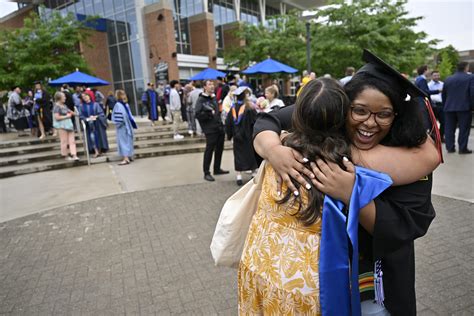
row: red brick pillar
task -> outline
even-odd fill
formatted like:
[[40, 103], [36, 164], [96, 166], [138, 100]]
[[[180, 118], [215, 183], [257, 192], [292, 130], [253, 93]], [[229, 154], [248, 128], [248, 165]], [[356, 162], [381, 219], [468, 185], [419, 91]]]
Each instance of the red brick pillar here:
[[213, 18], [213, 14], [206, 12], [202, 13], [189, 18], [189, 25], [191, 48], [191, 53], [194, 55], [209, 56], [209, 67], [216, 68], [217, 64], [216, 62], [217, 54], [216, 45], [215, 30]]
[[153, 66], [162, 61], [167, 62], [169, 66], [169, 80], [179, 80], [179, 73], [176, 52], [176, 43], [174, 35], [174, 26], [172, 9], [170, 5], [167, 1], [161, 1], [161, 2], [144, 7], [144, 26], [148, 44], [147, 50], [147, 57], [151, 52], [152, 57], [150, 60], [151, 69], [149, 69], [150, 77], [154, 79]]
[[238, 37], [237, 37], [235, 33], [239, 30], [242, 24], [241, 22], [235, 22], [227, 24], [226, 23], [223, 27], [224, 47], [224, 49], [234, 48], [237, 47], [241, 47], [245, 46], [245, 40]]
[[[90, 30], [89, 32], [90, 36], [87, 38], [86, 43], [79, 43], [80, 51], [93, 75], [98, 77], [111, 83], [113, 83], [112, 71], [111, 70], [111, 62], [109, 56], [109, 51], [106, 32], [102, 32]], [[108, 86], [106, 87], [100, 87], [99, 90], [106, 95], [107, 91], [113, 88], [113, 86]]]

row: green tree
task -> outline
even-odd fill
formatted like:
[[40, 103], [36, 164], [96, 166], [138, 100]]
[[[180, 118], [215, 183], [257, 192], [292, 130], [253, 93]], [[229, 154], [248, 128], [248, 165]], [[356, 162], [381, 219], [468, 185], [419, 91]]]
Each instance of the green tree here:
[[[316, 22], [311, 22], [311, 67], [320, 75], [328, 73], [335, 77], [343, 77], [346, 66], [360, 67], [364, 63], [361, 59], [362, 48], [366, 48], [372, 51], [401, 71], [409, 73], [419, 65], [424, 63], [427, 57], [433, 53], [437, 40], [426, 41], [427, 34], [423, 32], [415, 32], [413, 28], [421, 17], [409, 18], [404, 7], [406, 0], [378, 0], [356, 1], [349, 3], [343, 0], [332, 0], [328, 6], [324, 7], [316, 12]], [[276, 19], [277, 27], [245, 26], [237, 34], [246, 41], [246, 46], [235, 49], [225, 57], [239, 61], [239, 66], [245, 66], [250, 61], [260, 61], [266, 54], [299, 69], [305, 69], [306, 62], [305, 39], [305, 21], [295, 12]]]
[[305, 25], [301, 21], [299, 16], [294, 12], [287, 15], [272, 18], [268, 18], [268, 26], [247, 24], [241, 24], [239, 28], [235, 32], [235, 36], [245, 41], [245, 45], [241, 47], [234, 47], [225, 51], [225, 56], [226, 62], [232, 63], [241, 68], [245, 68], [252, 62], [259, 62], [264, 60], [269, 57], [296, 68], [303, 69], [305, 61]]
[[438, 57], [437, 59], [439, 63], [436, 68], [440, 71], [440, 75], [443, 80], [447, 77], [453, 74], [456, 68], [456, 66], [459, 61], [459, 54], [453, 46], [449, 45], [449, 46], [443, 48], [438, 51]]
[[85, 61], [79, 51], [78, 42], [84, 42], [89, 34], [83, 23], [76, 20], [72, 14], [65, 17], [56, 12], [49, 19], [42, 19], [37, 14], [33, 14], [24, 20], [24, 27], [19, 29], [5, 30], [0, 31], [0, 45], [2, 52], [0, 56], [0, 90], [9, 88], [14, 85], [19, 85], [25, 87], [31, 86], [34, 81], [52, 79], [62, 76], [73, 71], [77, 68], [83, 71], [89, 70]]

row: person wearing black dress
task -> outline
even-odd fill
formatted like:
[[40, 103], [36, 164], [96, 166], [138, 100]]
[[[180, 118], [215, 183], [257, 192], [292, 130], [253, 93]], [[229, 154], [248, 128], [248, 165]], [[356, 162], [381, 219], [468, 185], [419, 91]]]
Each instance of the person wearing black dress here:
[[[362, 58], [367, 62], [344, 88], [352, 104], [347, 119], [346, 128], [347, 134], [353, 145], [352, 159], [358, 164], [387, 173], [393, 178], [395, 184], [361, 210], [359, 230], [359, 289], [363, 310], [375, 303], [384, 309], [381, 315], [416, 315], [414, 239], [424, 236], [436, 214], [431, 202], [432, 172], [443, 158], [428, 137], [417, 113], [415, 97], [426, 95], [403, 77], [397, 71], [370, 52], [365, 50]], [[354, 176], [337, 165], [321, 161], [311, 162], [292, 149], [281, 146], [279, 135], [281, 130], [291, 130], [291, 118], [294, 106], [290, 106], [268, 113], [262, 114], [255, 124], [254, 130], [256, 151], [270, 163], [280, 176], [280, 182], [285, 181], [291, 191], [294, 187], [290, 176], [302, 185], [309, 185], [301, 173], [307, 176], [316, 188], [332, 197], [340, 199], [351, 192]], [[406, 102], [407, 93], [412, 97]], [[441, 144], [438, 136], [437, 145]]]
[[240, 87], [232, 93], [236, 96], [235, 102], [232, 103], [230, 110], [226, 118], [226, 132], [228, 140], [234, 139], [233, 140], [234, 166], [237, 173], [236, 177], [236, 181], [239, 186], [243, 184], [241, 172], [251, 170], [254, 174], [258, 166], [252, 142], [253, 127], [257, 117], [257, 113], [248, 99], [250, 92], [249, 88], [245, 87]]

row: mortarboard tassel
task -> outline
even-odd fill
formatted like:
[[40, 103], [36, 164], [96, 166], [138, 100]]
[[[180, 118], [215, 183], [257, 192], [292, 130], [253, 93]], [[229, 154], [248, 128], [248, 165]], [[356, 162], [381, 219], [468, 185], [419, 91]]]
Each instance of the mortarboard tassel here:
[[437, 150], [439, 155], [440, 161], [442, 163], [444, 163], [442, 152], [442, 147], [441, 138], [439, 130], [435, 116], [433, 112], [432, 107], [428, 98], [426, 97], [425, 96], [424, 101], [427, 110], [429, 114], [429, 116], [432, 126], [432, 128], [430, 132], [431, 136], [434, 137], [435, 142]]
[[374, 263], [374, 282], [375, 302], [380, 306], [384, 307], [384, 302], [383, 304], [384, 298], [383, 279], [382, 264], [380, 259]]

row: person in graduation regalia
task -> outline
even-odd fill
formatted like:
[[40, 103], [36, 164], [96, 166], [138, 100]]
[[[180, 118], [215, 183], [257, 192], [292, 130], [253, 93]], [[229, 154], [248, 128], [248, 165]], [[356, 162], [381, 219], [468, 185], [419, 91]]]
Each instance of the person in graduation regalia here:
[[255, 171], [258, 167], [254, 149], [252, 142], [253, 125], [255, 124], [257, 114], [250, 101], [248, 98], [250, 91], [247, 87], [241, 87], [236, 90], [233, 93], [236, 97], [226, 118], [226, 132], [228, 140], [234, 139], [233, 140], [234, 166], [237, 173], [237, 185], [243, 185], [241, 172], [251, 170], [255, 175]]
[[[415, 97], [428, 97], [390, 66], [369, 51], [364, 50], [363, 58], [366, 63], [344, 88], [352, 104], [346, 119], [346, 132], [352, 143], [352, 159], [355, 163], [388, 173], [392, 178], [394, 184], [360, 210], [359, 240], [357, 244], [359, 252], [359, 293], [352, 293], [351, 301], [355, 307], [354, 297], [362, 301], [362, 309], [371, 308], [374, 303], [391, 315], [416, 315], [414, 239], [425, 235], [436, 214], [431, 202], [432, 172], [442, 161], [439, 132], [435, 123], [434, 115], [430, 115], [432, 126], [432, 135], [436, 141], [436, 147], [429, 138], [418, 115]], [[283, 129], [292, 130], [291, 117], [294, 111], [294, 105], [261, 116], [257, 121], [254, 128], [256, 152], [269, 161], [276, 171], [279, 180], [288, 185], [292, 191], [295, 187], [291, 178], [304, 185], [313, 186], [340, 201], [349, 189], [344, 189], [351, 180], [350, 172], [343, 170], [336, 164], [319, 160], [307, 167], [307, 159], [292, 149], [281, 146], [278, 134]], [[361, 311], [352, 309], [352, 314], [359, 315]], [[357, 285], [353, 280], [351, 288], [355, 289]]]
[[118, 151], [119, 155], [123, 157], [123, 159], [118, 165], [128, 165], [133, 158], [134, 150], [134, 129], [138, 129], [136, 123], [131, 113], [130, 108], [128, 104], [128, 99], [125, 91], [121, 90], [116, 90], [116, 96], [117, 102], [114, 107], [112, 115], [112, 120], [116, 126], [116, 130]]
[[147, 89], [143, 94], [142, 98], [142, 102], [147, 108], [148, 115], [148, 119], [151, 121], [151, 125], [154, 126], [156, 121], [158, 121], [158, 103], [159, 99], [158, 94], [155, 90], [154, 85], [153, 83], [148, 83], [147, 85]]
[[109, 148], [106, 131], [107, 123], [105, 115], [102, 108], [99, 104], [92, 101], [90, 95], [86, 92], [81, 93], [82, 103], [79, 108], [80, 118], [82, 120], [86, 123], [87, 132], [88, 150], [95, 153], [94, 158], [96, 158], [102, 154], [107, 152]]
[[[363, 168], [354, 169], [352, 165], [348, 166], [356, 175], [348, 185], [350, 191], [339, 201], [325, 195], [315, 187], [306, 188], [295, 183], [299, 188], [294, 192], [284, 186], [281, 194], [276, 193], [277, 184], [275, 170], [266, 163], [262, 188], [257, 210], [251, 223], [239, 268], [239, 313], [243, 315], [350, 315], [350, 283], [348, 277], [351, 271], [358, 271], [353, 267], [349, 267], [349, 252], [346, 236], [356, 245], [359, 207], [364, 205], [392, 184], [390, 178], [386, 175]], [[294, 131], [284, 138], [284, 145], [302, 152], [312, 160], [321, 159], [345, 167], [349, 162], [350, 152], [350, 144], [344, 132], [346, 114], [349, 110], [350, 103], [339, 83], [335, 80], [323, 78], [314, 80], [308, 83], [298, 99], [293, 117]], [[336, 304], [326, 303], [333, 293], [337, 300]], [[349, 207], [348, 228], [353, 227], [346, 230], [346, 208]], [[353, 256], [357, 258], [357, 247], [353, 247]], [[354, 280], [358, 278], [358, 273], [352, 273]], [[338, 263], [334, 258], [341, 259]], [[334, 307], [328, 309], [327, 305]]]
[[52, 107], [51, 98], [48, 92], [42, 86], [40, 81], [35, 82], [34, 95], [34, 99], [35, 103], [34, 108], [37, 114], [38, 122], [40, 133], [40, 139], [44, 139], [46, 135], [52, 128]]

